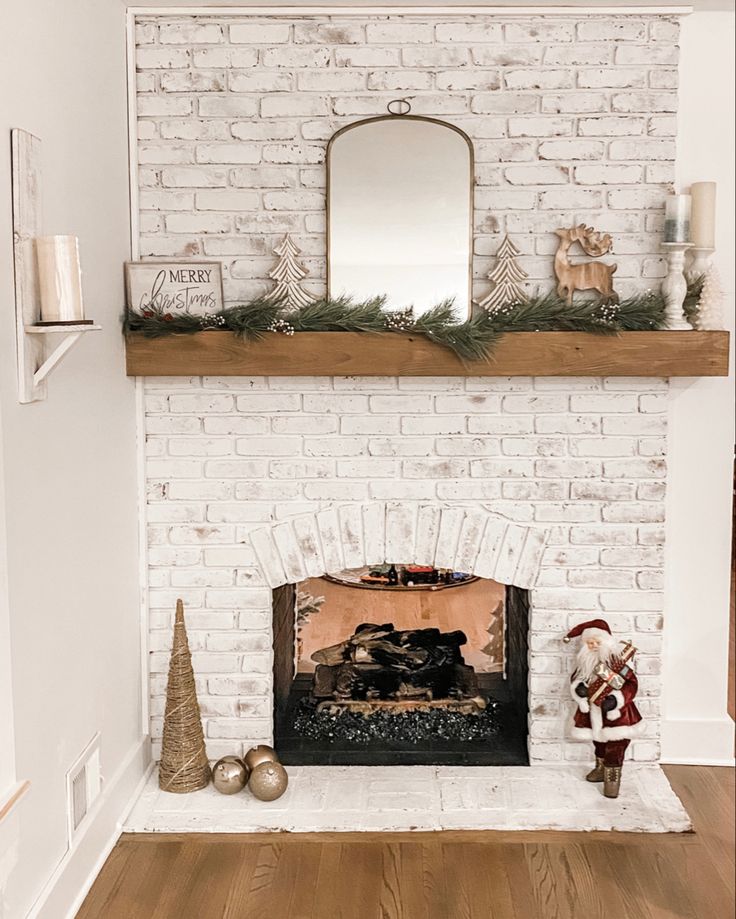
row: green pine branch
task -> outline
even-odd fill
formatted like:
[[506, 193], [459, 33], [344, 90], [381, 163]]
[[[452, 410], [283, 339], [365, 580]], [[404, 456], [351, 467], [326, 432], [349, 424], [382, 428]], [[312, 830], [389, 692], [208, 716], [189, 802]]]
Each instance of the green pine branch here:
[[[630, 297], [617, 304], [605, 304], [592, 300], [578, 300], [569, 305], [553, 292], [532, 297], [527, 302], [505, 305], [489, 313], [481, 310], [465, 322], [458, 322], [454, 316], [452, 300], [446, 300], [408, 323], [404, 331], [425, 336], [432, 341], [451, 349], [463, 360], [481, 360], [489, 357], [501, 336], [506, 332], [551, 331], [576, 331], [610, 335], [625, 331], [649, 331], [663, 328], [666, 303], [660, 293], [652, 291]], [[327, 332], [336, 331], [365, 333], [396, 332], [401, 330], [389, 327], [385, 296], [379, 296], [358, 303], [347, 297], [314, 301], [290, 311], [284, 302], [265, 297], [224, 309], [213, 315], [173, 314], [159, 310], [149, 310], [144, 313], [129, 311], [124, 320], [124, 330], [153, 338], [174, 334], [191, 334], [206, 330], [230, 331], [245, 339], [259, 340], [269, 331], [279, 331], [278, 323], [297, 332]], [[689, 285], [684, 309], [688, 319], [696, 313], [703, 280], [699, 278]]]

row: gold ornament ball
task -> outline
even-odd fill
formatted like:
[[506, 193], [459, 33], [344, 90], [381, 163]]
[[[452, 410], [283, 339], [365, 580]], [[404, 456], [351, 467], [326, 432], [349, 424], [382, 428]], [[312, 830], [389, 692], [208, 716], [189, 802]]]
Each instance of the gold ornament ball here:
[[285, 769], [280, 763], [267, 761], [261, 763], [254, 768], [250, 776], [249, 787], [254, 796], [261, 801], [273, 801], [282, 796], [288, 787], [288, 776]]
[[236, 756], [227, 756], [220, 759], [212, 769], [213, 783], [217, 791], [226, 795], [231, 795], [240, 792], [248, 782], [249, 770], [243, 760]]
[[274, 750], [270, 746], [264, 745], [259, 745], [250, 749], [244, 758], [245, 764], [251, 772], [260, 764], [266, 762], [278, 762], [277, 756]]

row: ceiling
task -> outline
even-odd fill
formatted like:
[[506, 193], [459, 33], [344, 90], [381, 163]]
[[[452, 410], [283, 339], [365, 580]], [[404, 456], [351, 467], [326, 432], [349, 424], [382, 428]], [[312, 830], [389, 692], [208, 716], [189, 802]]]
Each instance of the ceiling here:
[[343, 11], [348, 7], [358, 12], [362, 6], [372, 10], [384, 6], [389, 9], [418, 7], [440, 11], [454, 7], [461, 7], [466, 10], [474, 6], [483, 11], [502, 10], [518, 7], [521, 12], [526, 7], [546, 7], [559, 12], [572, 8], [593, 12], [597, 9], [611, 10], [618, 8], [632, 10], [661, 9], [665, 7], [669, 10], [681, 8], [683, 12], [713, 10], [734, 11], [736, 0], [692, 0], [688, 3], [643, 1], [645, 2], [617, 2], [613, 0], [563, 0], [505, 0], [501, 3], [474, 3], [467, 0], [446, 0], [442, 3], [432, 3], [425, 0], [404, 0], [400, 2], [363, 2], [357, 3], [345, 0], [273, 0], [266, 2], [237, 3], [232, 0], [215, 0], [199, 3], [188, 0], [153, 0], [148, 4], [143, 0], [139, 3], [129, 2], [129, 7], [162, 8], [190, 8], [199, 9], [209, 7], [247, 8], [252, 7], [277, 9], [281, 7], [339, 7]]

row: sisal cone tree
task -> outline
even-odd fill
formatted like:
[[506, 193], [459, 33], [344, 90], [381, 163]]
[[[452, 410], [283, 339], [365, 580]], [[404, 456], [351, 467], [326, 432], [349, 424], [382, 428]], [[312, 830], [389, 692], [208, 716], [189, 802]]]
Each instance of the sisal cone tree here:
[[187, 793], [206, 787], [210, 779], [210, 770], [207, 758], [190, 652], [186, 630], [182, 600], [177, 600], [173, 639], [168, 678], [161, 758], [159, 769], [159, 787], [166, 792]]

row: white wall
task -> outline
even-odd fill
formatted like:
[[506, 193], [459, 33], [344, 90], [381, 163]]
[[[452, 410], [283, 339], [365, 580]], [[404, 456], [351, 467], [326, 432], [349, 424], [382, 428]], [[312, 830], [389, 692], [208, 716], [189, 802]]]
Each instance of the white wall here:
[[[0, 917], [22, 917], [66, 855], [63, 775], [67, 767], [95, 731], [102, 730], [103, 765], [110, 803], [101, 813], [112, 826], [130, 785], [141, 771], [136, 539], [135, 437], [132, 384], [125, 378], [118, 318], [122, 303], [121, 263], [128, 253], [123, 0], [99, 2], [38, 0], [4, 9], [0, 80], [4, 88], [0, 121], [6, 141], [0, 152], [0, 280], [3, 308], [0, 318], [0, 403], [6, 508], [0, 531], [7, 531], [9, 620], [12, 648], [17, 778], [32, 780], [32, 789], [0, 829]], [[682, 385], [672, 405], [672, 446], [678, 459], [672, 467], [667, 634], [669, 661], [664, 674], [667, 697], [666, 757], [718, 759], [728, 754], [731, 730], [725, 717], [727, 609], [732, 419], [731, 380], [704, 380]], [[84, 340], [52, 377], [47, 402], [21, 407], [16, 400], [10, 213], [9, 128], [26, 127], [44, 139], [47, 230], [80, 235], [85, 269], [85, 291], [90, 314], [103, 323], [104, 331]], [[733, 241], [733, 14], [699, 13], [684, 21], [680, 129], [680, 175], [683, 185], [696, 178], [713, 178], [720, 182], [719, 263], [732, 299], [734, 287]], [[75, 875], [77, 889], [103, 846], [90, 833]], [[64, 916], [73, 884], [63, 885], [46, 915]], [[100, 841], [107, 826], [101, 819], [96, 822]], [[4, 642], [0, 595], [0, 641]]]
[[[0, 83], [3, 87], [0, 132], [0, 382], [13, 692], [17, 779], [29, 779], [32, 787], [0, 830], [0, 917], [24, 917], [67, 852], [64, 773], [96, 732], [101, 730], [106, 799], [88, 838], [97, 842], [70, 862], [75, 880], [65, 889], [64, 877], [53, 905], [42, 914], [61, 919], [94, 864], [142, 770], [138, 631], [136, 438], [133, 382], [126, 378], [119, 322], [123, 304], [122, 263], [129, 253], [124, 4], [117, 1], [37, 0], [5, 5], [0, 54]], [[24, 127], [42, 138], [46, 231], [79, 234], [83, 264], [84, 292], [89, 315], [103, 324], [103, 331], [86, 337], [50, 377], [48, 401], [23, 406], [17, 402], [11, 222], [10, 127]]]
[[[733, 723], [726, 713], [728, 665], [727, 661], [731, 517], [731, 494], [734, 434], [734, 370], [729, 378], [672, 381], [670, 420], [670, 455], [664, 676], [663, 759], [673, 762], [728, 762], [733, 756]], [[684, 19], [681, 38], [680, 94], [678, 144], [678, 191], [698, 180], [718, 181], [717, 262], [727, 294], [725, 304], [727, 327], [734, 331], [734, 13], [702, 11]]]
[[[5, 528], [5, 501], [2, 453], [0, 453], [0, 810], [4, 797], [12, 792], [15, 781], [15, 756], [11, 674], [10, 623], [7, 584], [7, 564]], [[2, 417], [0, 411], [0, 444], [2, 441]]]

